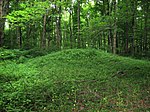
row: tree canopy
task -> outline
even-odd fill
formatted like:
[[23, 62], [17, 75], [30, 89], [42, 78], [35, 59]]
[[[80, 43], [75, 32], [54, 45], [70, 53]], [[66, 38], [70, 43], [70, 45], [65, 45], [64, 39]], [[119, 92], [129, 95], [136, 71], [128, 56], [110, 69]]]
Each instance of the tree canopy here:
[[0, 5], [1, 22], [0, 35], [0, 45], [9, 48], [31, 49], [35, 48], [50, 49], [55, 49], [78, 48], [87, 48], [91, 47], [93, 48], [105, 50], [105, 51], [119, 54], [136, 55], [149, 55], [150, 51], [150, 36], [148, 31], [149, 27], [150, 27], [148, 23], [150, 22], [149, 17], [149, 1], [137, 0], [128, 0], [124, 1], [120, 0], [83, 0], [29, 0], [15, 0], [17, 1], [9, 0], [7, 1], [1, 0]]

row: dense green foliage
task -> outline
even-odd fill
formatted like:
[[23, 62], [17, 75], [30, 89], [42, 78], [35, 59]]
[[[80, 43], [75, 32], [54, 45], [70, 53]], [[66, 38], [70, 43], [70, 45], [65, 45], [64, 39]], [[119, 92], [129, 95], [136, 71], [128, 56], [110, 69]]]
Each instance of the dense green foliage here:
[[[92, 49], [82, 50], [84, 49], [75, 49], [71, 50], [65, 50], [58, 52], [49, 54], [44, 56], [33, 58], [26, 58], [23, 62], [19, 63], [19, 59], [7, 60], [0, 61], [0, 110], [3, 112], [54, 112], [61, 112], [59, 111], [68, 112], [86, 111], [115, 112], [122, 111], [124, 112], [135, 111], [145, 112], [149, 110], [150, 99], [150, 62], [121, 57], [116, 55], [109, 54], [105, 52]], [[4, 54], [9, 51], [3, 51]]]
[[150, 7], [149, 6], [150, 0], [66, 0], [16, 0], [1, 0], [0, 3], [0, 46], [13, 49], [31, 49], [35, 48], [48, 49], [54, 48], [57, 49], [80, 48], [94, 48], [104, 50], [116, 54], [148, 57], [150, 56], [150, 36], [149, 29], [150, 25], [149, 12]]
[[[0, 112], [81, 112], [79, 111], [88, 112], [139, 112], [149, 112], [150, 108], [150, 61], [150, 33], [149, 31], [150, 27], [149, 8], [150, 0], [0, 0]], [[130, 57], [122, 57], [115, 54], [117, 54]], [[145, 60], [138, 60], [134, 58], [139, 58]]]
[[56, 52], [56, 50], [52, 49], [43, 50], [38, 48], [36, 48], [28, 50], [21, 50], [15, 49], [13, 50], [1, 48], [0, 51], [0, 60], [10, 60], [8, 59], [13, 60], [17, 60], [24, 57], [25, 58], [32, 58], [45, 55], [49, 53]]

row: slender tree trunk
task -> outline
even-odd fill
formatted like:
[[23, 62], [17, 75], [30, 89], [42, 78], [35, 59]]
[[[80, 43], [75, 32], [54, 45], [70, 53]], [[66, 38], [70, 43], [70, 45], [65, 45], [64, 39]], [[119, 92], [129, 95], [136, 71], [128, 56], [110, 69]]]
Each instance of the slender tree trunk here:
[[[143, 34], [141, 32], [139, 42], [139, 54], [141, 55], [143, 51]], [[140, 31], [142, 31], [143, 27], [143, 22], [142, 17], [140, 23], [141, 23], [140, 27]]]
[[52, 30], [53, 32], [52, 28], [52, 24], [51, 26], [52, 21], [52, 17], [48, 17], [47, 24], [48, 22], [49, 30], [47, 31], [48, 35], [48, 48], [50, 48], [52, 37], [51, 33], [52, 34], [53, 33]]
[[3, 12], [3, 0], [0, 0], [0, 47], [2, 47], [2, 43], [3, 33], [3, 18], [2, 20]]
[[112, 31], [110, 28], [109, 31], [108, 40], [109, 52], [113, 52], [113, 39], [112, 36], [113, 38]]
[[4, 43], [3, 42], [4, 38], [3, 40], [4, 36], [4, 31], [5, 23], [6, 19], [2, 17], [5, 17], [7, 13], [8, 13], [10, 0], [0, 0], [0, 47], [3, 46]]
[[[113, 54], [113, 32], [112, 34], [113, 30], [112, 32], [112, 26], [110, 26], [110, 28], [108, 32], [109, 32], [108, 39], [109, 52], [112, 52]], [[109, 0], [108, 4], [107, 2], [108, 7], [107, 11], [108, 9], [108, 16], [112, 16], [110, 14], [112, 13], [113, 3], [113, 2]], [[112, 24], [113, 24], [113, 23], [112, 22]]]
[[117, 4], [117, 0], [115, 0], [114, 5], [114, 28], [113, 41], [113, 54], [116, 54], [116, 44], [117, 30], [117, 26], [116, 22], [117, 24], [116, 16], [116, 12]]
[[[59, 29], [58, 28], [59, 32], [59, 44], [61, 50], [62, 41], [62, 37], [61, 24], [61, 16], [62, 10], [62, 6], [60, 6], [59, 9], [59, 19], [58, 23]], [[60, 1], [61, 3], [61, 0]]]
[[135, 43], [136, 29], [136, 16], [137, 4], [137, 0], [133, 0], [132, 3], [133, 1], [133, 9], [132, 22], [132, 41], [131, 45], [132, 43], [131, 47], [133, 48], [131, 48], [132, 52], [131, 50], [133, 56], [135, 53]]
[[[56, 31], [57, 37], [56, 35], [57, 40], [56, 38], [57, 44], [58, 49], [61, 49], [61, 47], [62, 36], [61, 31], [61, 10], [62, 12], [61, 6], [59, 6], [58, 11], [59, 17], [56, 17]], [[60, 1], [61, 3], [61, 0]], [[56, 10], [57, 10], [57, 9], [56, 8]]]
[[148, 50], [148, 37], [147, 39], [148, 35], [148, 15], [149, 11], [148, 13], [149, 7], [149, 5], [146, 1], [144, 9], [145, 11], [143, 12], [145, 12], [144, 25], [144, 52], [147, 52]]
[[80, 0], [78, 0], [78, 7], [77, 14], [78, 20], [77, 18], [78, 23], [77, 21], [78, 25], [78, 48], [82, 47], [81, 46], [81, 42], [80, 31], [80, 9], [81, 11], [80, 7], [81, 9], [80, 4]]
[[17, 37], [19, 48], [22, 48], [22, 32], [21, 27], [18, 26], [17, 29]]
[[46, 21], [47, 15], [45, 14], [43, 18], [43, 28], [41, 42], [41, 48], [46, 48]]
[[69, 19], [69, 23], [70, 35], [70, 46], [71, 50], [73, 47], [73, 41], [72, 37], [73, 39], [72, 32], [72, 13], [70, 11]]
[[61, 45], [60, 43], [61, 41], [60, 32], [59, 27], [60, 29], [59, 23], [59, 19], [57, 17], [56, 22], [56, 41], [58, 49], [60, 49]]
[[115, 26], [113, 38], [113, 54], [116, 54], [116, 34], [117, 36], [116, 32], [117, 28], [116, 30], [116, 24]]
[[129, 29], [128, 20], [126, 23], [126, 43], [125, 47], [126, 45], [125, 52], [128, 53], [128, 48], [129, 50], [128, 46], [129, 48]]

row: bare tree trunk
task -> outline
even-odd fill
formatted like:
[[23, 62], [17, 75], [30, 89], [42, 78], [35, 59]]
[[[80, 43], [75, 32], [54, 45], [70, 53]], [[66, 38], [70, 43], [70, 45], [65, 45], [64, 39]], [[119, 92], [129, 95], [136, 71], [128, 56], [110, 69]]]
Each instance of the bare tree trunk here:
[[116, 12], [117, 4], [117, 0], [115, 0], [114, 5], [114, 28], [113, 41], [113, 54], [116, 54], [116, 44], [117, 30], [117, 26], [116, 22], [117, 24], [116, 16]]
[[115, 24], [115, 26], [113, 38], [113, 54], [116, 54], [116, 34], [117, 30], [116, 32], [117, 29]]
[[[112, 26], [110, 26], [108, 38], [108, 40], [109, 52], [113, 52], [113, 32], [112, 34], [113, 30], [112, 32]], [[108, 8], [108, 15], [109, 17], [112, 11], [113, 6], [113, 2], [109, 0], [107, 4]]]
[[135, 43], [136, 29], [136, 16], [137, 4], [137, 0], [133, 0], [133, 13], [132, 17], [133, 15], [132, 20], [132, 41], [131, 45], [132, 43], [131, 47], [132, 45], [131, 51], [132, 49], [132, 55], [136, 54], [135, 53]]
[[80, 44], [81, 44], [80, 40], [81, 42], [80, 31], [80, 7], [81, 9], [80, 4], [80, 0], [78, 0], [78, 8], [77, 13], [78, 21], [77, 19], [78, 23], [77, 21], [78, 25], [78, 48], [82, 47], [81, 46]]
[[[58, 20], [59, 18], [58, 22], [59, 30], [58, 28], [59, 32], [59, 46], [61, 50], [62, 41], [62, 37], [61, 26], [61, 17], [62, 7], [60, 5], [59, 10], [59, 16]], [[61, 0], [60, 1], [61, 3]]]
[[3, 0], [0, 0], [0, 47], [2, 47], [2, 43], [3, 33], [3, 18], [2, 20], [3, 12]]
[[43, 28], [41, 42], [41, 48], [45, 48], [46, 46], [46, 21], [47, 15], [45, 14], [43, 18]]
[[[47, 18], [48, 27], [49, 25], [50, 29], [47, 31], [48, 35], [48, 40], [47, 45], [48, 43], [48, 47], [49, 49], [51, 45], [52, 35], [50, 35], [54, 32], [53, 31], [52, 26], [53, 28], [52, 24], [53, 20], [52, 22], [52, 17], [51, 16]], [[51, 31], [52, 31], [52, 32], [51, 32]]]
[[16, 30], [17, 30], [17, 40], [18, 42], [17, 41], [19, 48], [22, 48], [22, 34], [21, 27], [18, 26]]
[[[58, 49], [62, 49], [61, 48], [62, 34], [61, 33], [61, 6], [59, 6], [58, 11], [59, 17], [56, 17], [56, 34], [57, 34], [56, 38], [58, 38], [56, 40]], [[61, 3], [61, 0], [60, 1]], [[56, 10], [57, 10], [57, 9], [56, 8]]]
[[[140, 56], [142, 54], [143, 50], [143, 38], [142, 34], [140, 34], [139, 45], [139, 51], [138, 49]], [[141, 24], [140, 27], [141, 32], [143, 28], [143, 20], [141, 19], [140, 22]]]
[[126, 39], [125, 52], [128, 53], [129, 51], [128, 52], [129, 46], [129, 27], [128, 22], [127, 20], [126, 27]]
[[145, 12], [144, 25], [144, 52], [147, 52], [148, 50], [148, 15], [149, 7], [148, 3], [145, 3], [145, 7], [144, 8]]
[[5, 21], [6, 19], [2, 17], [4, 16], [8, 13], [10, 0], [8, 0], [4, 1], [6, 0], [0, 0], [0, 47], [3, 46], [4, 30], [5, 25]]
[[102, 32], [103, 42], [103, 49], [105, 52], [106, 48], [106, 36], [105, 32]]
[[72, 50], [73, 46], [73, 41], [72, 37], [73, 39], [72, 32], [72, 13], [70, 11], [69, 20], [69, 25], [70, 29], [69, 27], [70, 31], [70, 47]]

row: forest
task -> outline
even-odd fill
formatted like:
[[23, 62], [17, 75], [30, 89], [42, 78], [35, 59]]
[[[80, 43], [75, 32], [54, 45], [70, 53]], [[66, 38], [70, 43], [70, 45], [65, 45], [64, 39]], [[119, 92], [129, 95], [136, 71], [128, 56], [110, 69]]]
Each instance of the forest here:
[[0, 112], [81, 112], [150, 112], [150, 28], [150, 0], [0, 0]]

